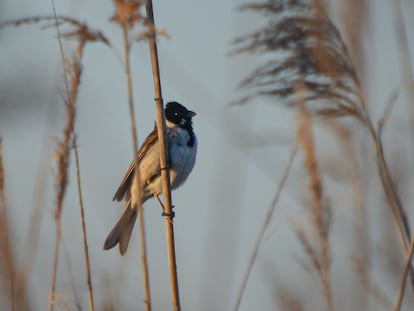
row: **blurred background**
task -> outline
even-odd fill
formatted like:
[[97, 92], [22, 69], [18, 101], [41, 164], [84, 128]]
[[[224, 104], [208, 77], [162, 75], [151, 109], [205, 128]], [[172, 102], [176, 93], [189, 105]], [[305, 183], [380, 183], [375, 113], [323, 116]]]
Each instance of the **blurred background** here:
[[[243, 1], [192, 1], [164, 2], [154, 0], [156, 26], [169, 33], [170, 39], [159, 38], [158, 43], [164, 101], [177, 100], [197, 113], [194, 126], [199, 142], [197, 162], [193, 172], [184, 186], [173, 193], [178, 275], [183, 310], [228, 310], [232, 308], [256, 240], [295, 145], [295, 115], [282, 99], [273, 98], [257, 99], [246, 105], [232, 105], [240, 96], [238, 84], [259, 62], [259, 56], [245, 55], [230, 56], [232, 40], [259, 28], [266, 21], [263, 15], [237, 11]], [[13, 246], [19, 270], [29, 261], [27, 296], [31, 310], [44, 310], [48, 307], [55, 235], [54, 211], [55, 139], [60, 138], [65, 121], [64, 88], [61, 57], [55, 28], [35, 24], [0, 28], [0, 135], [2, 139], [5, 191]], [[325, 198], [332, 208], [330, 277], [335, 310], [389, 310], [394, 301], [404, 260], [391, 218], [384, 202], [375, 161], [375, 151], [365, 130], [352, 120], [314, 122], [314, 138]], [[144, 310], [138, 229], [134, 233], [127, 254], [122, 258], [116, 250], [102, 251], [103, 241], [124, 208], [121, 202], [112, 202], [112, 198], [133, 156], [126, 82], [122, 66], [114, 51], [100, 43], [86, 45], [82, 62], [82, 73], [77, 106], [75, 130], [77, 135], [81, 177], [96, 308], [102, 310], [112, 304], [114, 310]], [[392, 174], [412, 223], [414, 155], [413, 132], [413, 108], [411, 63], [414, 57], [414, 2], [393, 0], [339, 1], [326, 1], [329, 15], [342, 32], [345, 42], [355, 42], [353, 36], [360, 36], [361, 45], [349, 48], [361, 78], [371, 118], [377, 123], [392, 95], [398, 92], [399, 96], [384, 129], [384, 148]], [[303, 168], [303, 157], [300, 150], [295, 159], [258, 253], [239, 310], [324, 310], [325, 304], [319, 279], [293, 228], [309, 223], [306, 211], [308, 177]], [[74, 160], [72, 156], [70, 166], [70, 179], [64, 202], [62, 218], [62, 235], [57, 292], [60, 308], [70, 310], [87, 309], [86, 284]], [[169, 285], [164, 224], [157, 202], [151, 199], [145, 205], [145, 216], [153, 310], [170, 310]], [[155, 117], [153, 87], [148, 45], [144, 40], [134, 44], [132, 51], [132, 69], [139, 142], [152, 130]], [[122, 34], [118, 25], [109, 21], [115, 10], [111, 1], [61, 1], [55, 3], [57, 14], [71, 16], [104, 33], [122, 56]], [[0, 0], [0, 22], [23, 17], [53, 14], [52, 5], [49, 0], [27, 1]], [[412, 288], [408, 287], [402, 310], [411, 310], [414, 302]], [[64, 56], [71, 57], [74, 46], [74, 40], [63, 40]], [[408, 50], [401, 46], [400, 25], [406, 27]], [[354, 25], [360, 25], [356, 34], [348, 30]], [[401, 1], [401, 10], [395, 7]]]

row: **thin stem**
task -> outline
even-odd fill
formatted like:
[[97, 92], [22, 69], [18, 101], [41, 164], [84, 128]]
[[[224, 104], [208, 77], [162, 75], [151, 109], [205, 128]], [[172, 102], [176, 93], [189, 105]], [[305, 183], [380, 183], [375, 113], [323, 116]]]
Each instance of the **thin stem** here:
[[148, 0], [146, 3], [146, 11], [150, 29], [149, 46], [150, 51], [153, 75], [155, 101], [157, 114], [157, 123], [158, 136], [160, 147], [160, 159], [161, 175], [165, 210], [164, 213], [171, 216], [165, 218], [165, 225], [170, 279], [171, 295], [173, 310], [177, 311], [181, 310], [180, 303], [175, 253], [174, 230], [173, 223], [171, 197], [170, 178], [170, 174], [167, 161], [168, 157], [167, 144], [165, 135], [166, 131], [165, 117], [164, 113], [160, 77], [155, 27], [152, 0]]
[[131, 130], [133, 141], [133, 148], [134, 156], [138, 149], [137, 129], [136, 128], [135, 120], [134, 103], [132, 85], [131, 73], [130, 56], [130, 47], [127, 24], [126, 26], [123, 22], [122, 27], [124, 48], [125, 60], [125, 70], [127, 86], [128, 98], [129, 109], [130, 115], [130, 120]]
[[392, 181], [391, 175], [389, 171], [388, 166], [385, 159], [383, 148], [382, 140], [377, 134], [371, 122], [369, 120], [365, 122], [374, 144], [376, 151], [377, 162], [381, 183], [385, 196], [387, 202], [390, 209], [395, 223], [396, 223], [397, 229], [404, 252], [408, 257], [408, 251], [410, 235], [410, 228], [407, 217], [398, 194]]
[[151, 302], [150, 285], [149, 272], [147, 260], [146, 234], [143, 208], [141, 207], [139, 208], [138, 209], [138, 217], [140, 222], [139, 225], [139, 234], [141, 238], [141, 258], [143, 275], [144, 289], [144, 300], [146, 308], [147, 311], [149, 311], [152, 309]]
[[61, 236], [61, 220], [60, 218], [56, 213], [55, 218], [55, 227], [56, 233], [54, 251], [53, 268], [51, 285], [49, 306], [49, 310], [52, 311], [54, 310], [55, 301], [56, 285], [57, 273], [59, 256], [59, 252]]
[[286, 167], [284, 171], [281, 179], [279, 183], [275, 194], [268, 209], [262, 226], [260, 231], [258, 235], [250, 258], [248, 264], [247, 268], [243, 277], [242, 282], [232, 311], [236, 311], [239, 309], [244, 293], [246, 287], [259, 251], [261, 245], [267, 229], [269, 225], [283, 189], [289, 175], [290, 170], [294, 161], [297, 151], [297, 146], [295, 146], [292, 152]]
[[[409, 53], [407, 31], [400, 0], [396, 0], [391, 3], [393, 12], [398, 46], [398, 50], [400, 55], [399, 59], [400, 63], [402, 83], [412, 86], [414, 82], [412, 68], [412, 64]], [[409, 112], [411, 132], [414, 133], [414, 110], [411, 104], [414, 99], [414, 92], [412, 87], [409, 87], [408, 92], [410, 105], [408, 106]], [[406, 264], [405, 269], [409, 269], [410, 272], [412, 289], [414, 292], [414, 274], [411, 261], [413, 246], [413, 236], [411, 239], [411, 245], [408, 258], [406, 260]], [[405, 284], [406, 272], [404, 272], [400, 287], [399, 294], [397, 304], [401, 305], [401, 303], [405, 290]]]
[[410, 271], [411, 267], [411, 263], [414, 251], [414, 234], [411, 238], [411, 243], [409, 252], [408, 257], [406, 260], [403, 271], [400, 281], [399, 289], [397, 293], [396, 303], [395, 303], [393, 311], [400, 311], [402, 305], [402, 301], [403, 299], [406, 286], [406, 280], [407, 276]]
[[[57, 147], [56, 147], [59, 158], [57, 161], [59, 170], [56, 177], [56, 198], [55, 215], [54, 213], [56, 231], [54, 253], [53, 267], [49, 303], [49, 310], [54, 311], [57, 272], [59, 255], [59, 250], [61, 235], [61, 220], [60, 218], [63, 198], [67, 181], [64, 166], [67, 161], [65, 151], [65, 145], [58, 143]], [[69, 88], [65, 64], [65, 60], [61, 38], [54, 1], [54, 0], [51, 1], [55, 20], [55, 25], [58, 37], [58, 41], [63, 65], [65, 86], [67, 92], [69, 93]], [[64, 131], [65, 137], [68, 143], [73, 125], [70, 125], [70, 119], [74, 114], [73, 108], [68, 101], [67, 106], [67, 121], [69, 121]]]
[[[137, 130], [135, 122], [135, 118], [134, 103], [132, 85], [130, 55], [130, 42], [128, 32], [128, 28], [126, 24], [122, 22], [121, 26], [123, 34], [125, 61], [125, 70], [127, 86], [130, 117], [131, 129], [133, 144], [133, 150], [134, 158], [138, 148]], [[144, 297], [145, 305], [147, 311], [151, 311], [151, 298], [150, 289], [149, 272], [147, 256], [146, 236], [144, 216], [144, 212], [141, 204], [137, 205], [137, 210], [139, 221], [139, 233], [141, 248], [141, 263], [143, 275]], [[138, 170], [138, 160], [136, 163], [135, 172], [137, 172], [134, 177], [135, 178], [139, 179], [140, 177]], [[141, 190], [138, 185], [137, 192], [139, 193]], [[135, 184], [140, 185], [140, 181]], [[137, 196], [141, 198], [141, 195]]]
[[55, 210], [54, 214], [56, 229], [53, 269], [52, 275], [50, 295], [50, 311], [54, 311], [55, 300], [56, 284], [61, 236], [61, 216], [65, 194], [68, 182], [68, 170], [70, 159], [70, 142], [74, 131], [75, 113], [75, 106], [78, 93], [78, 88], [80, 83], [81, 67], [80, 62], [82, 58], [85, 41], [79, 40], [77, 43], [72, 63], [70, 84], [68, 86], [67, 75], [67, 71], [65, 65], [65, 60], [61, 40], [61, 36], [55, 8], [53, 0], [52, 1], [52, 6], [55, 19], [55, 23], [64, 71], [67, 96], [65, 104], [66, 108], [66, 118], [65, 126], [63, 130], [63, 138], [57, 142], [55, 154], [56, 159], [57, 173], [55, 177]]
[[[377, 162], [377, 166], [383, 191], [388, 208], [389, 208], [398, 233], [399, 238], [406, 260], [409, 256], [409, 248], [411, 233], [410, 225], [404, 208], [396, 188], [394, 184], [385, 158], [381, 136], [382, 134], [385, 119], [392, 111], [395, 98], [392, 97], [379, 123], [378, 130], [376, 131], [366, 110], [364, 108], [364, 115], [361, 119], [364, 125], [367, 129], [370, 135], [375, 147]], [[410, 263], [410, 279], [414, 291], [414, 269]], [[364, 102], [361, 97], [361, 102]]]
[[77, 50], [74, 59], [73, 70], [71, 80], [70, 89], [68, 95], [66, 106], [67, 110], [66, 115], [66, 124], [63, 132], [64, 134], [63, 140], [58, 142], [56, 149], [58, 170], [56, 178], [56, 191], [55, 212], [56, 234], [52, 280], [51, 289], [51, 298], [50, 311], [53, 311], [54, 307], [54, 302], [59, 254], [61, 234], [61, 214], [63, 206], [63, 202], [68, 181], [68, 169], [70, 157], [69, 154], [69, 149], [70, 139], [73, 133], [75, 114], [75, 105], [79, 83], [81, 67], [80, 66], [80, 61], [83, 49], [83, 42], [78, 42]]
[[76, 135], [74, 135], [73, 140], [73, 145], [75, 157], [77, 184], [80, 211], [83, 237], [84, 251], [86, 271], [87, 280], [88, 294], [89, 310], [94, 311], [94, 304], [93, 291], [91, 274], [89, 253], [87, 237], [85, 219], [84, 208], [83, 203], [83, 199], [81, 187], [80, 171], [79, 164], [79, 157], [76, 142]]

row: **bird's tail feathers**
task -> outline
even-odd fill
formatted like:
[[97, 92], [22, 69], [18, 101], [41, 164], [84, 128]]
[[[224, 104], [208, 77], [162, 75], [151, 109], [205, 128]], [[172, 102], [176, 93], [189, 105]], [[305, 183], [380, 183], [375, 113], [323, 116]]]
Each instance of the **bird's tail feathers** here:
[[137, 213], [135, 209], [131, 208], [130, 204], [127, 204], [121, 216], [116, 224], [109, 234], [104, 243], [103, 249], [108, 250], [114, 247], [119, 243], [119, 248], [121, 255], [124, 255], [128, 247], [128, 245], [135, 222], [137, 217]]

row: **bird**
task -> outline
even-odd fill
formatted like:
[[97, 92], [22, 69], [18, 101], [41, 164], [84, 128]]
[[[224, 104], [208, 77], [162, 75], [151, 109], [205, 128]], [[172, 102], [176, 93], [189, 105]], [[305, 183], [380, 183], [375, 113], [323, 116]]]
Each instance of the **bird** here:
[[[161, 172], [160, 161], [160, 147], [156, 125], [153, 130], [146, 138], [126, 172], [113, 198], [113, 201], [120, 201], [125, 200], [125, 206], [123, 212], [115, 225], [108, 235], [104, 243], [103, 249], [108, 250], [119, 244], [119, 249], [121, 256], [126, 253], [131, 235], [137, 216], [137, 210], [149, 199], [153, 197], [157, 198], [162, 192]], [[174, 190], [183, 184], [187, 179], [194, 167], [197, 153], [197, 138], [193, 130], [192, 118], [197, 114], [175, 101], [167, 102], [164, 110], [166, 121], [166, 137], [168, 156], [167, 160], [170, 171], [170, 181], [171, 189]], [[137, 166], [140, 178], [135, 178], [135, 172]], [[141, 200], [138, 199], [140, 194]]]

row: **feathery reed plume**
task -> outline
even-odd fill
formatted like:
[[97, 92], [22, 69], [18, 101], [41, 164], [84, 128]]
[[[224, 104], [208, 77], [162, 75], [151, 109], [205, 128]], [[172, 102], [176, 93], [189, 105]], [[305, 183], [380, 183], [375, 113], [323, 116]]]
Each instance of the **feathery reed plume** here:
[[[143, 5], [143, 1], [125, 0], [114, 0], [113, 3], [115, 8], [115, 12], [111, 20], [115, 22], [120, 26], [123, 35], [124, 51], [124, 67], [126, 78], [128, 96], [128, 100], [130, 116], [130, 122], [133, 145], [133, 155], [135, 158], [135, 155], [138, 150], [138, 138], [135, 120], [134, 103], [131, 70], [130, 56], [131, 42], [130, 33], [137, 24], [142, 24], [143, 18], [141, 15], [140, 10]], [[144, 215], [144, 211], [142, 208], [142, 202], [140, 202], [137, 207], [137, 212], [139, 220], [139, 233], [141, 244], [141, 262], [143, 275], [144, 299], [147, 311], [151, 311], [151, 299], [150, 290], [149, 271], [147, 259], [147, 252], [145, 226]], [[140, 177], [138, 163], [136, 161], [135, 173], [134, 178], [137, 179], [136, 185], [140, 185], [139, 181]], [[137, 187], [138, 198], [142, 197], [140, 194], [141, 189]]]
[[74, 134], [75, 112], [76, 103], [81, 74], [81, 62], [85, 45], [88, 41], [98, 41], [105, 42], [104, 37], [98, 32], [91, 31], [87, 25], [69, 18], [69, 24], [75, 27], [72, 31], [61, 34], [59, 28], [59, 20], [55, 12], [55, 26], [58, 34], [58, 38], [63, 65], [66, 63], [61, 42], [62, 37], [67, 38], [76, 38], [77, 42], [74, 54], [69, 68], [64, 67], [64, 71], [66, 91], [65, 103], [66, 109], [66, 121], [62, 139], [58, 140], [55, 153], [56, 168], [55, 181], [55, 210], [54, 214], [56, 231], [53, 268], [50, 297], [50, 311], [54, 309], [59, 252], [61, 237], [61, 214], [63, 206], [63, 202], [68, 182], [68, 170], [70, 159], [71, 140]]
[[55, 201], [55, 210], [54, 215], [56, 231], [53, 270], [50, 297], [50, 311], [54, 310], [57, 273], [59, 254], [59, 249], [61, 237], [61, 214], [63, 206], [63, 202], [68, 182], [68, 170], [70, 158], [70, 140], [73, 134], [75, 114], [75, 102], [80, 81], [81, 68], [80, 64], [80, 60], [82, 56], [83, 48], [83, 44], [79, 41], [77, 48], [77, 53], [74, 57], [71, 70], [72, 74], [70, 89], [68, 89], [68, 95], [66, 101], [66, 124], [63, 133], [63, 139], [58, 141], [57, 144], [55, 154], [56, 165], [55, 184], [55, 192], [56, 196]]
[[156, 115], [157, 113], [156, 123], [160, 148], [160, 157], [161, 177], [163, 192], [164, 203], [162, 204], [165, 216], [165, 225], [168, 257], [170, 281], [171, 297], [173, 310], [177, 311], [181, 310], [176, 264], [175, 247], [174, 235], [173, 216], [171, 196], [170, 174], [167, 161], [166, 123], [164, 111], [160, 76], [160, 72], [156, 39], [155, 22], [154, 18], [152, 0], [147, 0], [146, 4], [147, 26], [151, 35], [149, 37], [149, 46], [152, 66], [154, 89], [154, 97], [156, 108]]
[[35, 16], [11, 20], [0, 23], [0, 28], [11, 26], [15, 26], [16, 27], [24, 25], [41, 23], [48, 22], [42, 26], [42, 29], [47, 29], [53, 27], [58, 27], [66, 25], [74, 27], [72, 31], [68, 31], [63, 34], [63, 37], [68, 38], [78, 38], [85, 42], [100, 42], [107, 46], [111, 48], [113, 47], [111, 43], [105, 35], [101, 31], [97, 31], [90, 28], [87, 24], [80, 21], [74, 18], [62, 15], [47, 15], [43, 16]]
[[270, 16], [270, 20], [265, 27], [234, 41], [234, 53], [260, 53], [269, 58], [241, 82], [240, 86], [247, 93], [240, 99], [240, 103], [246, 103], [256, 96], [278, 96], [284, 98], [291, 106], [296, 104], [294, 97], [296, 85], [302, 84], [305, 92], [304, 96], [311, 113], [327, 117], [352, 116], [360, 119], [363, 114], [360, 104], [358, 79], [339, 32], [327, 16], [320, 15], [320, 11], [313, 8], [305, 1], [292, 1], [270, 0], [270, 1], [258, 4], [247, 4], [242, 6], [241, 10], [263, 11], [266, 16]]
[[82, 230], [84, 250], [85, 262], [86, 274], [86, 278], [88, 290], [88, 294], [89, 310], [94, 311], [94, 305], [93, 290], [91, 274], [89, 252], [87, 236], [85, 218], [83, 203], [83, 199], [81, 187], [80, 170], [78, 150], [77, 151], [76, 135], [73, 135], [73, 146], [75, 157], [76, 172], [79, 203], [81, 218]]
[[[70, 17], [64, 16], [58, 16], [55, 10], [54, 3], [52, 0], [53, 15], [49, 16], [36, 16], [6, 21], [0, 24], [0, 29], [4, 27], [11, 26], [17, 27], [22, 25], [48, 22], [42, 28], [46, 28], [55, 27], [57, 32], [63, 67], [64, 67], [64, 76], [66, 96], [65, 100], [66, 112], [66, 122], [63, 131], [63, 138], [57, 141], [55, 153], [56, 166], [55, 185], [55, 208], [54, 215], [56, 231], [53, 268], [51, 285], [50, 300], [50, 311], [54, 308], [59, 249], [61, 234], [61, 211], [68, 181], [68, 168], [70, 160], [70, 141], [73, 134], [75, 115], [75, 105], [80, 81], [81, 69], [80, 61], [82, 57], [84, 47], [87, 42], [100, 42], [112, 48], [110, 41], [99, 31], [95, 31], [89, 28], [87, 24]], [[77, 43], [70, 70], [66, 69], [66, 62], [61, 41], [62, 37], [69, 39], [77, 38]], [[24, 274], [24, 270], [19, 277], [18, 292], [23, 291]], [[59, 27], [65, 25], [72, 26], [72, 30], [61, 33]], [[28, 268], [24, 267], [25, 271]]]
[[[298, 102], [294, 100], [298, 85], [300, 86], [303, 100], [306, 104], [306, 109], [310, 114], [327, 118], [340, 117], [350, 117], [358, 121], [367, 129], [376, 151], [378, 173], [387, 204], [391, 212], [399, 237], [405, 257], [409, 257], [410, 226], [398, 192], [392, 178], [385, 158], [381, 134], [381, 126], [375, 127], [368, 113], [359, 79], [354, 66], [339, 32], [328, 17], [319, 9], [319, 5], [313, 7], [313, 1], [299, 0], [269, 0], [263, 3], [242, 5], [241, 9], [262, 12], [270, 18], [266, 26], [248, 35], [234, 41], [234, 53], [261, 53], [265, 61], [240, 84], [246, 93], [240, 98], [240, 103], [246, 103], [258, 96], [276, 96], [283, 99], [292, 106], [297, 106]], [[414, 272], [410, 266], [411, 281], [414, 285]]]

